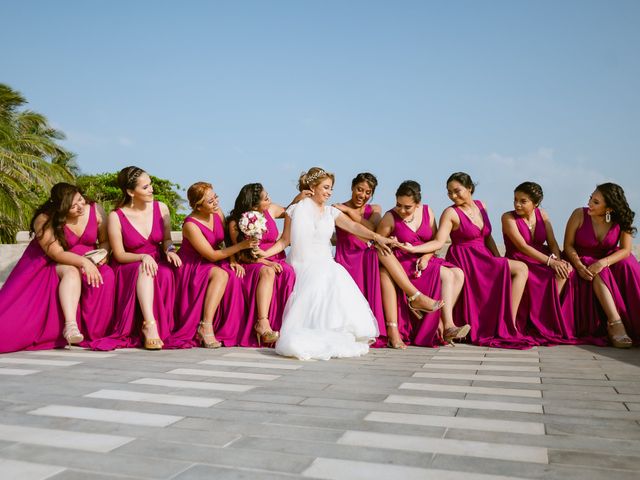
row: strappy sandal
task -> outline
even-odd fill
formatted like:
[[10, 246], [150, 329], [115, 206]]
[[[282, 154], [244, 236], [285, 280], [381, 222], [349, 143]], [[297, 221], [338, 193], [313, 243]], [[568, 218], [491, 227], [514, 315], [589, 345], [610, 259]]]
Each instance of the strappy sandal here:
[[[200, 321], [197, 331], [197, 336], [203, 348], [214, 349], [222, 347], [222, 343], [215, 339], [215, 333], [203, 333], [206, 326], [212, 326], [212, 322], [208, 322]], [[208, 341], [207, 338], [213, 338], [213, 341]]]
[[[399, 342], [394, 342], [389, 338], [388, 339], [387, 346], [388, 348], [397, 349], [403, 350], [407, 348], [407, 345], [400, 338]], [[389, 327], [396, 328], [397, 331], [398, 324], [394, 322], [392, 323], [386, 323], [386, 326]], [[387, 337], [389, 337], [388, 333], [388, 330], [387, 333]], [[398, 334], [399, 336], [399, 331]]]
[[63, 336], [67, 342], [69, 347], [74, 344], [78, 344], [84, 340], [84, 337], [80, 331], [75, 323], [65, 324], [63, 331]]
[[441, 309], [445, 305], [444, 301], [440, 300], [433, 300], [434, 303], [431, 309], [413, 307], [412, 302], [419, 298], [422, 294], [418, 289], [413, 295], [409, 296], [405, 294], [407, 301], [408, 306], [410, 310], [418, 319], [422, 319], [424, 317], [424, 313], [432, 313]]
[[[160, 338], [147, 338], [145, 336], [143, 345], [144, 349], [149, 350], [161, 350], [164, 344]], [[156, 325], [156, 321], [144, 321], [142, 327], [143, 328], [151, 327]]]
[[254, 331], [255, 331], [259, 348], [262, 344], [269, 345], [275, 343], [279, 338], [279, 332], [273, 330], [269, 327], [267, 331], [260, 333], [258, 329], [261, 320], [266, 320], [267, 325], [269, 324], [269, 320], [267, 316], [262, 318], [258, 318], [254, 326]]
[[461, 327], [450, 327], [446, 329], [443, 333], [443, 338], [446, 343], [455, 346], [454, 340], [461, 340], [465, 338], [469, 333], [471, 329], [469, 325], [464, 325]]
[[[621, 319], [618, 319], [613, 321], [607, 322], [607, 331], [609, 339], [613, 347], [618, 348], [630, 348], [632, 345], [632, 340], [627, 334]], [[614, 333], [614, 329], [619, 325], [621, 325], [622, 333]]]

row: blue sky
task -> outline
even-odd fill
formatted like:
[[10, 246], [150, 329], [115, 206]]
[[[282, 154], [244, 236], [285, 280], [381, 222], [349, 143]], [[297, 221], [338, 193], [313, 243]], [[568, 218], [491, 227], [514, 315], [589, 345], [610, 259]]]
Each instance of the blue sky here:
[[444, 182], [452, 171], [467, 171], [478, 183], [476, 197], [487, 202], [496, 237], [500, 237], [499, 214], [511, 208], [513, 187], [525, 179], [540, 182], [546, 192], [543, 204], [560, 234], [572, 209], [583, 204], [597, 182], [614, 181], [624, 186], [633, 210], [640, 211], [638, 151], [640, 147], [640, 1], [348, 1], [60, 1], [0, 1], [3, 23], [0, 33], [0, 81], [22, 92], [36, 109], [67, 134], [66, 146], [77, 154], [81, 169], [88, 173], [114, 171], [132, 163], [185, 186], [202, 179], [213, 182], [227, 211], [243, 183], [262, 181], [276, 202], [289, 203], [299, 172], [317, 164], [337, 173], [335, 201], [347, 199], [350, 180], [359, 171], [372, 171], [381, 181], [374, 200], [385, 208], [393, 207], [395, 188], [406, 178], [421, 182], [424, 198], [438, 214], [448, 203]]

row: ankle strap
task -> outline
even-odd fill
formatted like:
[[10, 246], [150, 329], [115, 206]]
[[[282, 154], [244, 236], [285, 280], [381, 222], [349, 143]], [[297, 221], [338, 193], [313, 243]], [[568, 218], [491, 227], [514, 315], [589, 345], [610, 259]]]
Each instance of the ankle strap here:
[[421, 294], [422, 293], [418, 290], [412, 295], [408, 297], [408, 301], [411, 302], [418, 298]]

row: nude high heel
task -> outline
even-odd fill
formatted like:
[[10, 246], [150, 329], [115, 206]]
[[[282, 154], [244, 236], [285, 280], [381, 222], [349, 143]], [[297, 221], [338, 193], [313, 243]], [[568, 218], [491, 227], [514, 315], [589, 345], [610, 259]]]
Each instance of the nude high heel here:
[[279, 338], [279, 332], [274, 331], [270, 328], [266, 331], [262, 333], [258, 332], [258, 327], [260, 323], [260, 320], [266, 320], [268, 325], [269, 323], [268, 317], [258, 318], [254, 326], [254, 331], [255, 331], [259, 348], [263, 344], [267, 345], [275, 343]]
[[[215, 339], [215, 334], [213, 333], [209, 334], [203, 333], [206, 326], [212, 326], [212, 322], [205, 322], [201, 321], [197, 330], [197, 336], [203, 348], [214, 349], [222, 347], [222, 343]], [[213, 341], [207, 341], [207, 338], [213, 338]]]
[[[609, 339], [613, 347], [618, 348], [630, 348], [632, 345], [632, 340], [627, 334], [621, 319], [611, 321], [607, 322], [607, 331]], [[614, 333], [614, 329], [619, 329], [623, 329], [621, 333]]]
[[[147, 350], [161, 350], [164, 344], [160, 338], [148, 338], [147, 339], [145, 335], [143, 347]], [[150, 327], [156, 325], [156, 321], [143, 321], [143, 328]]]
[[77, 344], [83, 341], [84, 337], [79, 330], [75, 323], [67, 323], [64, 327], [63, 332], [63, 336], [67, 342], [69, 347], [74, 344]]
[[[401, 338], [399, 342], [394, 342], [389, 339], [388, 338], [387, 347], [394, 349], [399, 349], [403, 350], [407, 348], [406, 344], [402, 341], [402, 339]], [[385, 324], [387, 327], [396, 328], [397, 330], [398, 324], [394, 322], [389, 322]], [[389, 337], [388, 332], [387, 330], [387, 337]], [[399, 331], [398, 334], [399, 336]]]
[[450, 327], [443, 332], [443, 338], [445, 342], [453, 346], [455, 346], [454, 340], [461, 340], [465, 338], [469, 333], [471, 329], [469, 325], [464, 325], [461, 327]]
[[410, 310], [418, 319], [422, 319], [424, 317], [424, 313], [432, 313], [440, 309], [445, 305], [444, 301], [440, 300], [433, 300], [434, 302], [433, 307], [430, 309], [413, 307], [412, 302], [419, 298], [422, 294], [418, 289], [413, 295], [409, 296], [405, 294], [407, 301], [408, 306]]

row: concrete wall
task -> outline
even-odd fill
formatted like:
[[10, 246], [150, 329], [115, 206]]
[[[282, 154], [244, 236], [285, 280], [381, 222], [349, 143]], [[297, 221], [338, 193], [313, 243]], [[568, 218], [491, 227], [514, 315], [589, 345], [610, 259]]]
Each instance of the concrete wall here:
[[[19, 232], [17, 236], [17, 244], [0, 244], [0, 287], [4, 283], [6, 279], [26, 248], [29, 241], [30, 241], [28, 232]], [[182, 241], [182, 233], [175, 230], [172, 234], [172, 239], [178, 246]], [[640, 259], [640, 245], [636, 244], [633, 248], [634, 255]], [[447, 245], [437, 253], [443, 257], [449, 245]], [[505, 248], [500, 244], [498, 247], [502, 254]]]

